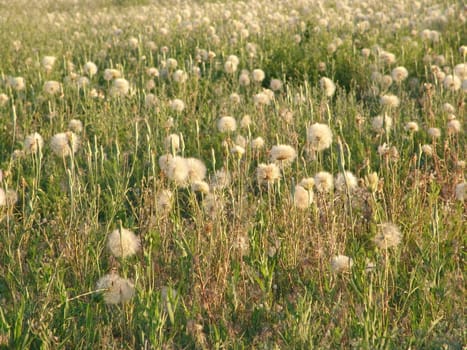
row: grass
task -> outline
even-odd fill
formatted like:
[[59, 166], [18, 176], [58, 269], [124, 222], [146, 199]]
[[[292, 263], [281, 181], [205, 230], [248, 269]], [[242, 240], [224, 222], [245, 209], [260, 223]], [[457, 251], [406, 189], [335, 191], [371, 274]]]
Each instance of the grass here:
[[[446, 70], [466, 61], [459, 48], [467, 43], [461, 5], [425, 0], [416, 11], [413, 4], [323, 4], [278, 1], [268, 2], [180, 2], [170, 5], [153, 1], [44, 2], [29, 10], [21, 1], [0, 4], [0, 95], [0, 189], [0, 229], [0, 349], [106, 348], [142, 349], [215, 348], [302, 349], [319, 348], [393, 349], [461, 349], [466, 345], [464, 306], [465, 198], [458, 194], [465, 179], [466, 132], [448, 127], [453, 114], [465, 128], [465, 88], [451, 91], [431, 73], [433, 63]], [[206, 167], [209, 193], [200, 193], [175, 182], [158, 157], [176, 151], [179, 156], [201, 159]], [[356, 187], [322, 194], [315, 185], [312, 204], [300, 210], [293, 195], [301, 180], [326, 170], [335, 177], [344, 170], [352, 171], [358, 181]], [[289, 165], [279, 164], [281, 178], [263, 187], [257, 180], [257, 165], [270, 162], [270, 149], [277, 144], [291, 145], [298, 155]], [[96, 284], [102, 276], [114, 273], [133, 282], [135, 295], [124, 303], [106, 304], [108, 290], [98, 290]], [[115, 257], [106, 246], [110, 232], [121, 227], [134, 231], [142, 245], [137, 254], [126, 258]], [[80, 119], [84, 128], [75, 131], [81, 142], [76, 154], [63, 157], [55, 155], [51, 139], [55, 134], [67, 131], [71, 119]], [[307, 128], [316, 122], [329, 125], [334, 137], [330, 148], [313, 154], [307, 144]], [[402, 235], [401, 243], [389, 249], [379, 248], [373, 239], [387, 221], [396, 224]], [[104, 79], [106, 68], [116, 68], [129, 83], [129, 93], [111, 97], [113, 82]], [[370, 77], [374, 71], [388, 76], [397, 65], [408, 69], [409, 79], [388, 86]], [[268, 105], [257, 105], [253, 97], [267, 89], [272, 78], [284, 82]], [[266, 79], [243, 87], [238, 80], [241, 69], [263, 69]], [[237, 130], [226, 133], [217, 131], [217, 119], [228, 114], [237, 120]], [[385, 113], [393, 119], [390, 132], [374, 132], [373, 118]], [[36, 131], [45, 139], [41, 150], [29, 153], [24, 138]], [[98, 69], [85, 87], [76, 87], [87, 61], [93, 61]], [[331, 260], [340, 254], [350, 257], [354, 264], [340, 273], [332, 268]], [[320, 86], [320, 78], [329, 77], [338, 86], [334, 95], [326, 97]], [[238, 71], [229, 75], [224, 69], [225, 60], [233, 54], [239, 57]], [[393, 93], [401, 100], [398, 107], [381, 106], [380, 96]], [[44, 93], [43, 84], [52, 80], [60, 82], [62, 90], [54, 96]], [[180, 150], [166, 148], [165, 138], [172, 133], [181, 136]], [[226, 187], [216, 186], [215, 172], [224, 168], [230, 180]], [[421, 38], [423, 29], [437, 30], [439, 43]], [[382, 49], [395, 54], [396, 63], [384, 64], [379, 54]], [[186, 83], [176, 83], [173, 73], [178, 68], [189, 73]], [[49, 54], [57, 58], [52, 70], [45, 70], [41, 60]], [[9, 81], [16, 76], [25, 78], [25, 89], [17, 90]], [[264, 149], [254, 150], [249, 143], [260, 135], [265, 141]], [[179, 113], [170, 107], [173, 99], [181, 99], [186, 107]], [[172, 191], [171, 205], [161, 206], [163, 190]], [[409, 121], [416, 122], [420, 130], [411, 134], [404, 128]], [[246, 149], [241, 158], [230, 150], [237, 144]], [[440, 128], [441, 138], [430, 137], [428, 128]], [[149, 77], [148, 67], [157, 67], [160, 77]], [[253, 122], [247, 126], [239, 122], [248, 114]], [[166, 66], [169, 58], [177, 59], [177, 68]], [[350, 17], [340, 20], [343, 5]], [[369, 57], [362, 56], [362, 48], [372, 49]], [[378, 180], [371, 185], [369, 177], [374, 171]], [[231, 99], [234, 92], [240, 97], [240, 104]], [[210, 51], [216, 55], [210, 59], [202, 58]]]

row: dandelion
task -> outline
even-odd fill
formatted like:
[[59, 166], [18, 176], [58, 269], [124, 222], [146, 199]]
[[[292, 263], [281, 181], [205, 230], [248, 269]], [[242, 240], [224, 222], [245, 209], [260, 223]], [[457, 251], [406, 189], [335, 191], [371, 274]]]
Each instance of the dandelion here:
[[167, 152], [176, 153], [180, 150], [180, 136], [176, 134], [169, 134], [165, 139], [165, 148]]
[[113, 84], [110, 92], [111, 96], [118, 96], [122, 97], [127, 95], [129, 91], [130, 87], [129, 83], [126, 79], [122, 78], [118, 78], [113, 81]]
[[385, 114], [384, 117], [380, 115], [373, 118], [371, 122], [372, 128], [374, 132], [380, 133], [384, 132], [388, 133], [390, 130], [392, 126], [392, 118]]
[[248, 86], [250, 84], [250, 80], [249, 73], [247, 70], [242, 70], [241, 74], [239, 76], [239, 84], [242, 86]]
[[9, 99], [9, 97], [4, 93], [0, 93], [0, 107], [5, 106]]
[[263, 138], [259, 136], [260, 137], [257, 137], [251, 141], [251, 146], [253, 150], [259, 150], [263, 148], [265, 144], [265, 142]]
[[317, 151], [321, 151], [326, 149], [330, 147], [332, 143], [332, 132], [328, 125], [324, 124], [316, 123], [312, 125], [307, 129], [307, 140], [312, 150]]
[[273, 183], [280, 178], [280, 170], [278, 166], [274, 163], [266, 164], [262, 163], [260, 164], [259, 164], [256, 170], [257, 181], [259, 185], [267, 184], [271, 184]]
[[390, 223], [384, 223], [378, 225], [378, 231], [376, 235], [373, 240], [377, 247], [381, 249], [386, 249], [390, 248], [395, 247], [400, 244], [401, 240], [401, 233], [397, 225]]
[[160, 74], [158, 69], [154, 67], [149, 67], [148, 69], [147, 67], [146, 74], [150, 77], [155, 78], [159, 77]]
[[381, 95], [380, 102], [381, 104], [390, 108], [395, 108], [399, 106], [400, 102], [399, 98], [396, 96], [391, 94], [387, 94], [382, 96]]
[[172, 77], [175, 82], [180, 84], [184, 84], [187, 80], [188, 79], [188, 75], [185, 71], [178, 69], [180, 70], [176, 70], [172, 75]]
[[335, 92], [336, 88], [336, 86], [332, 80], [326, 77], [324, 77], [320, 79], [320, 86], [325, 95], [329, 97], [333, 96]]
[[443, 81], [443, 84], [446, 89], [454, 92], [455, 91], [459, 90], [461, 88], [462, 82], [458, 76], [449, 74], [451, 75], [446, 75], [446, 76]]
[[271, 101], [271, 99], [269, 95], [263, 91], [259, 93], [254, 95], [253, 97], [254, 105], [258, 107], [264, 105], [269, 105]]
[[229, 60], [227, 60], [224, 64], [224, 71], [225, 69], [226, 73], [231, 74], [235, 73], [237, 69], [237, 64]]
[[390, 147], [385, 143], [381, 144], [383, 145], [379, 145], [377, 151], [378, 153], [381, 157], [389, 155], [390, 151]]
[[241, 128], [245, 128], [245, 129], [249, 128], [252, 122], [250, 115], [244, 115], [241, 120], [240, 123]]
[[230, 150], [232, 154], [236, 156], [240, 159], [244, 154], [245, 152], [245, 148], [239, 145], [234, 145]]
[[282, 87], [282, 81], [278, 79], [272, 79], [270, 82], [270, 86], [271, 90], [275, 91], [279, 91]]
[[406, 68], [402, 66], [400, 66], [395, 68], [394, 68], [391, 73], [391, 76], [393, 80], [397, 83], [399, 83], [408, 78], [408, 72]]
[[117, 304], [129, 301], [133, 297], [135, 290], [134, 284], [130, 281], [119, 276], [115, 273], [111, 273], [104, 276], [99, 279], [96, 285], [97, 290], [105, 289], [103, 294], [105, 303], [108, 304]]
[[139, 45], [139, 43], [138, 39], [134, 37], [130, 37], [128, 40], [128, 44], [131, 49], [137, 49]]
[[428, 129], [428, 135], [434, 139], [437, 138], [441, 137], [441, 130], [438, 128], [433, 127]]
[[339, 255], [334, 257], [331, 259], [331, 270], [335, 273], [340, 273], [349, 271], [352, 268], [353, 264], [353, 259], [347, 256], [343, 255]]
[[236, 139], [235, 140], [235, 145], [242, 146], [240, 147], [245, 148], [246, 146], [246, 142], [247, 142], [245, 138], [241, 135], [237, 135]]
[[258, 83], [260, 83], [264, 80], [265, 76], [265, 74], [263, 70], [259, 69], [254, 69], [252, 72], [252, 76], [254, 81]]
[[462, 131], [462, 126], [460, 121], [456, 119], [451, 119], [447, 124], [448, 135], [449, 134], [457, 134]]
[[181, 113], [185, 108], [185, 104], [182, 100], [178, 99], [174, 99], [170, 101], [170, 108], [174, 111], [178, 113]]
[[232, 132], [236, 130], [237, 126], [236, 119], [230, 116], [225, 116], [220, 118], [217, 122], [217, 127], [220, 132], [225, 133]]
[[308, 191], [311, 191], [313, 188], [315, 184], [315, 182], [314, 178], [310, 177], [308, 178], [304, 178], [300, 181], [298, 185], [302, 187]]
[[293, 162], [297, 155], [295, 150], [292, 146], [288, 145], [284, 145], [282, 144], [280, 145], [276, 145], [271, 148], [270, 153], [270, 158], [272, 162], [279, 162], [282, 164], [288, 164]]
[[25, 84], [25, 79], [22, 77], [10, 77], [8, 81], [9, 86], [14, 90], [19, 91], [24, 90], [26, 85]]
[[213, 219], [220, 213], [222, 212], [223, 208], [223, 202], [222, 198], [218, 195], [214, 193], [209, 193], [204, 197], [203, 204], [203, 208], [206, 215]]
[[356, 189], [358, 185], [358, 181], [354, 174], [348, 171], [343, 172], [345, 173], [339, 173], [336, 178], [335, 181], [335, 186], [336, 190], [340, 192], [345, 192], [348, 188], [349, 192], [351, 192]]
[[200, 181], [205, 179], [207, 170], [205, 165], [201, 160], [194, 158], [186, 158], [186, 164], [188, 172], [187, 180], [190, 183], [197, 181]]
[[25, 152], [30, 154], [34, 154], [40, 152], [42, 150], [44, 142], [42, 137], [39, 133], [35, 132], [35, 133], [25, 136], [24, 144]]
[[131, 256], [137, 253], [141, 248], [141, 243], [139, 238], [131, 231], [124, 228], [114, 230], [114, 231], [109, 234], [107, 242], [107, 247], [110, 251], [115, 257], [124, 258]]
[[407, 123], [406, 123], [405, 127], [404, 127], [406, 131], [410, 132], [411, 133], [417, 132], [419, 129], [419, 127], [417, 123], [412, 121]]
[[164, 189], [160, 191], [159, 191], [156, 197], [156, 208], [158, 213], [161, 214], [167, 214], [172, 208], [173, 197], [173, 193], [169, 190], [168, 189]]
[[61, 87], [59, 82], [55, 81], [46, 81], [44, 84], [43, 89], [44, 93], [51, 95], [54, 95], [60, 92], [61, 91]]
[[191, 184], [191, 189], [193, 192], [197, 192], [205, 194], [209, 193], [210, 189], [209, 185], [207, 182], [203, 181], [200, 181], [196, 180], [198, 181], [193, 181]]
[[229, 97], [230, 101], [234, 104], [239, 104], [241, 100], [241, 99], [240, 95], [236, 93], [232, 93]]
[[165, 160], [161, 158], [166, 157], [162, 155], [159, 159], [159, 163], [163, 171], [171, 181], [175, 182], [177, 185], [184, 186], [186, 183], [189, 175], [189, 171], [187, 163], [185, 158], [177, 156], [173, 157], [171, 156]]
[[433, 154], [433, 149], [431, 145], [426, 144], [421, 147], [422, 152], [427, 156], [431, 157]]
[[70, 131], [68, 132], [60, 133], [56, 134], [52, 137], [50, 141], [50, 145], [52, 150], [57, 156], [61, 157], [65, 157], [70, 156], [75, 153], [78, 149], [80, 142], [79, 136], [74, 133]]
[[295, 188], [294, 195], [293, 200], [294, 198], [294, 205], [299, 209], [305, 209], [309, 207], [313, 201], [313, 192], [310, 190], [308, 190], [299, 185], [298, 184]]
[[316, 190], [321, 193], [327, 193], [332, 191], [334, 186], [333, 175], [328, 172], [322, 171], [315, 174], [314, 178]]
[[464, 201], [467, 197], [466, 193], [467, 191], [467, 183], [465, 182], [456, 184], [455, 193], [456, 200], [460, 201]]
[[151, 93], [147, 93], [145, 97], [145, 107], [150, 108], [156, 106], [158, 101], [157, 97], [153, 94]]
[[464, 80], [467, 79], [467, 65], [466, 63], [462, 63], [456, 65], [453, 70], [454, 75], [458, 77], [460, 80]]
[[83, 125], [81, 121], [77, 119], [71, 119], [68, 124], [68, 128], [72, 131], [79, 134], [80, 133], [81, 133], [83, 129]]
[[220, 190], [229, 187], [231, 182], [231, 176], [229, 172], [225, 169], [223, 168], [221, 169], [216, 171], [212, 179], [211, 184], [213, 189]]
[[116, 69], [105, 69], [104, 72], [104, 80], [109, 81], [115, 79], [121, 78], [122, 75], [120, 71]]
[[456, 110], [455, 109], [450, 103], [444, 103], [443, 108], [443, 109], [446, 113], [451, 114], [455, 113]]
[[363, 48], [361, 51], [361, 53], [364, 58], [368, 58], [370, 56], [371, 50], [367, 48]]
[[86, 77], [86, 76], [82, 76], [78, 78], [77, 83], [78, 88], [84, 88], [88, 86], [89, 86], [90, 82], [89, 78]]
[[97, 65], [93, 62], [89, 61], [83, 66], [83, 69], [84, 73], [91, 77], [95, 75], [97, 73], [98, 69]]
[[380, 52], [379, 57], [384, 64], [390, 65], [394, 63], [395, 63], [396, 59], [395, 55], [389, 52], [383, 50], [383, 51]]
[[54, 65], [56, 61], [56, 57], [54, 56], [44, 56], [41, 63], [44, 69], [48, 72], [50, 72], [53, 68]]

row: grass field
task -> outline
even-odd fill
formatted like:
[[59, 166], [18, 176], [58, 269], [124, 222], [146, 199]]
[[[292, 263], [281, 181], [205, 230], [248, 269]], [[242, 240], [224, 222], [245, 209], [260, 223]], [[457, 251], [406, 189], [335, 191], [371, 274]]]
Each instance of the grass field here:
[[38, 2], [0, 1], [0, 313], [0, 349], [466, 349], [467, 342], [465, 318], [466, 170], [467, 13], [464, 3], [433, 0], [380, 2], [376, 1], [260, 0], [256, 1], [48, 0]]

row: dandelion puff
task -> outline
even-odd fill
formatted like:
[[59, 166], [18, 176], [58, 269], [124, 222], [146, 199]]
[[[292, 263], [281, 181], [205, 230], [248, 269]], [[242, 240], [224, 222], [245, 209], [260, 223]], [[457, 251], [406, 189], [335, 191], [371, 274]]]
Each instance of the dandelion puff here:
[[205, 197], [203, 201], [203, 209], [206, 215], [213, 219], [219, 214], [223, 211], [223, 201], [221, 197], [214, 193], [210, 193], [205, 196]]
[[400, 244], [401, 240], [401, 233], [397, 225], [390, 223], [384, 223], [378, 225], [378, 230], [376, 235], [373, 240], [377, 247], [381, 249], [386, 249], [390, 248], [395, 247]]
[[465, 63], [461, 63], [459, 64], [458, 64], [454, 67], [453, 72], [455, 76], [459, 77], [460, 80], [464, 80], [467, 79], [467, 64]]
[[205, 194], [209, 193], [210, 189], [210, 188], [208, 183], [204, 181], [200, 181], [196, 180], [191, 183], [191, 189], [193, 192], [197, 192]]
[[312, 150], [317, 151], [322, 151], [330, 147], [332, 143], [332, 132], [328, 125], [324, 124], [316, 123], [312, 125], [307, 129], [307, 140]]
[[449, 134], [457, 134], [461, 132], [462, 130], [462, 126], [460, 121], [456, 119], [451, 119], [447, 124], [448, 135]]
[[177, 134], [169, 134], [165, 139], [165, 143], [164, 141], [166, 151], [169, 152], [173, 153], [177, 153], [180, 149], [180, 136]]
[[417, 132], [419, 129], [419, 127], [417, 123], [412, 121], [407, 123], [406, 123], [405, 127], [404, 127], [406, 131], [410, 132], [411, 133]]
[[172, 209], [173, 199], [173, 194], [170, 190], [166, 189], [162, 189], [164, 190], [159, 191], [156, 198], [156, 208], [158, 213], [162, 215], [163, 214], [167, 214]]
[[243, 69], [239, 76], [239, 84], [242, 86], [246, 86], [250, 85], [250, 79], [249, 72]]
[[461, 88], [462, 82], [458, 76], [449, 74], [451, 75], [446, 75], [446, 76], [443, 81], [443, 84], [446, 89], [453, 92], [458, 90]]
[[293, 200], [294, 198], [294, 205], [299, 209], [305, 209], [309, 207], [313, 201], [313, 192], [304, 188], [301, 186], [297, 185], [295, 188], [294, 195]]
[[334, 186], [333, 175], [328, 172], [322, 171], [315, 174], [314, 178], [316, 190], [321, 193], [328, 193], [332, 191]]
[[276, 145], [271, 148], [270, 153], [270, 160], [273, 162], [278, 162], [281, 164], [289, 164], [293, 162], [297, 155], [296, 150], [292, 147], [293, 146], [280, 144], [281, 145]]
[[53, 68], [55, 64], [56, 60], [56, 57], [54, 56], [44, 56], [41, 62], [42, 65], [44, 69], [48, 72], [50, 72]]
[[79, 136], [74, 133], [70, 131], [70, 132], [59, 133], [54, 135], [50, 141], [50, 145], [53, 153], [60, 157], [65, 157], [70, 156], [75, 153], [79, 149], [80, 141]]
[[0, 107], [5, 106], [8, 101], [9, 101], [9, 97], [4, 93], [0, 93]]
[[394, 68], [391, 73], [392, 79], [397, 83], [401, 82], [406, 79], [407, 79], [408, 75], [408, 72], [406, 68], [402, 66], [401, 66]]
[[276, 91], [282, 90], [281, 89], [283, 85], [281, 80], [277, 79], [272, 79], [270, 82], [270, 86], [271, 90]]
[[464, 201], [467, 197], [466, 193], [467, 191], [467, 183], [465, 182], [456, 184], [455, 193], [456, 200], [460, 201]]
[[235, 145], [231, 148], [230, 152], [234, 155], [239, 159], [243, 156], [246, 150], [245, 149], [245, 148], [239, 145]]
[[433, 149], [431, 145], [425, 144], [421, 147], [422, 152], [427, 156], [431, 157], [433, 154]]
[[304, 178], [299, 182], [299, 186], [300, 186], [309, 191], [313, 191], [312, 190], [315, 184], [315, 181], [313, 177], [307, 177], [309, 178]]
[[274, 163], [266, 164], [262, 163], [260, 164], [259, 164], [256, 170], [257, 181], [259, 185], [270, 184], [274, 183], [276, 181], [280, 178], [280, 170], [278, 166]]
[[122, 78], [118, 78], [113, 81], [113, 84], [110, 93], [111, 96], [118, 96], [122, 97], [128, 95], [130, 87], [129, 83], [126, 79]]
[[259, 69], [254, 69], [252, 72], [252, 76], [254, 81], [258, 83], [260, 83], [264, 80], [265, 76], [265, 74], [263, 70]]
[[371, 122], [372, 130], [378, 133], [382, 133], [383, 131], [387, 133], [391, 130], [392, 124], [393, 121], [391, 117], [385, 114], [384, 116], [379, 115], [379, 116], [374, 117]]
[[119, 276], [115, 273], [111, 273], [104, 276], [99, 279], [96, 285], [97, 290], [106, 289], [103, 293], [104, 301], [107, 304], [116, 304], [123, 303], [129, 301], [133, 297], [135, 290], [134, 284], [130, 281]]
[[343, 172], [345, 173], [339, 173], [336, 178], [335, 181], [335, 187], [337, 191], [341, 192], [345, 192], [348, 188], [349, 192], [351, 192], [356, 189], [358, 185], [358, 181], [354, 174], [348, 171]]
[[435, 139], [441, 137], [441, 130], [439, 128], [431, 127], [433, 128], [429, 128], [428, 131], [427, 130], [429, 136]]
[[320, 86], [325, 95], [329, 97], [333, 96], [335, 92], [336, 88], [336, 86], [332, 80], [326, 77], [324, 77], [320, 79]]
[[336, 255], [338, 256], [334, 256], [331, 260], [331, 270], [335, 273], [340, 273], [347, 272], [352, 268], [353, 264], [353, 259], [347, 256], [343, 255]]
[[83, 70], [85, 74], [91, 77], [95, 75], [96, 74], [98, 70], [97, 65], [93, 62], [89, 61], [83, 66]]
[[178, 99], [174, 99], [170, 101], [170, 108], [174, 111], [178, 113], [181, 113], [185, 108], [185, 104], [182, 100]]
[[241, 128], [243, 128], [247, 129], [252, 123], [252, 121], [250, 115], [244, 115], [241, 120], [240, 123]]
[[395, 108], [399, 106], [400, 102], [399, 98], [396, 96], [392, 94], [387, 94], [380, 97], [380, 103], [384, 106], [390, 107], [391, 108]]
[[83, 130], [83, 125], [81, 121], [77, 119], [71, 119], [68, 124], [68, 128], [72, 131], [76, 133], [81, 133]]
[[259, 150], [263, 148], [265, 144], [265, 142], [263, 138], [259, 136], [260, 137], [257, 137], [251, 141], [251, 148], [254, 150]]
[[36, 132], [34, 133], [26, 136], [24, 142], [25, 153], [34, 154], [39, 152], [43, 149], [44, 141], [42, 137], [39, 133]]
[[169, 179], [174, 182], [178, 185], [182, 186], [186, 185], [189, 175], [189, 170], [187, 162], [185, 158], [176, 156], [168, 160], [168, 163], [166, 169], [166, 174]]
[[109, 68], [104, 70], [104, 80], [109, 81], [115, 79], [121, 78], [122, 74], [119, 70], [115, 69], [111, 69]]
[[216, 190], [220, 190], [229, 187], [231, 182], [231, 176], [229, 172], [225, 169], [224, 168], [217, 170], [211, 180], [211, 184], [212, 188]]
[[220, 118], [217, 122], [217, 127], [219, 131], [220, 132], [224, 133], [231, 132], [235, 131], [237, 127], [236, 119], [230, 116], [225, 116]]
[[198, 159], [194, 158], [186, 158], [186, 164], [188, 172], [188, 177], [187, 175], [188, 182], [192, 183], [192, 182], [204, 180], [206, 176], [206, 172], [207, 170], [205, 165], [204, 162]]
[[172, 77], [175, 82], [179, 84], [184, 84], [188, 79], [188, 75], [185, 71], [178, 69], [180, 70], [176, 70], [172, 75]]
[[9, 77], [8, 83], [9, 85], [13, 90], [20, 91], [24, 90], [26, 86], [25, 81], [26, 80], [22, 77], [11, 77], [10, 79]]
[[137, 253], [141, 248], [141, 243], [139, 238], [131, 231], [124, 228], [113, 230], [109, 235], [107, 242], [107, 246], [110, 251], [115, 257], [124, 258], [131, 256]]
[[57, 81], [46, 81], [44, 84], [43, 89], [44, 93], [51, 95], [54, 95], [60, 92], [61, 90], [61, 86], [59, 82]]

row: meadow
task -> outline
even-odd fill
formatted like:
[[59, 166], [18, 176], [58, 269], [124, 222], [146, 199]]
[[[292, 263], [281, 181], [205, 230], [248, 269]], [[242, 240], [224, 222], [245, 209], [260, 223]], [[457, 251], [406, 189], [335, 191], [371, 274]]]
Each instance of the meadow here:
[[463, 349], [467, 346], [465, 316], [466, 170], [467, 8], [462, 2], [435, 0], [404, 1], [350, 0], [165, 1], [151, 0], [43, 0], [34, 5], [25, 0], [0, 1], [0, 289], [0, 349]]

